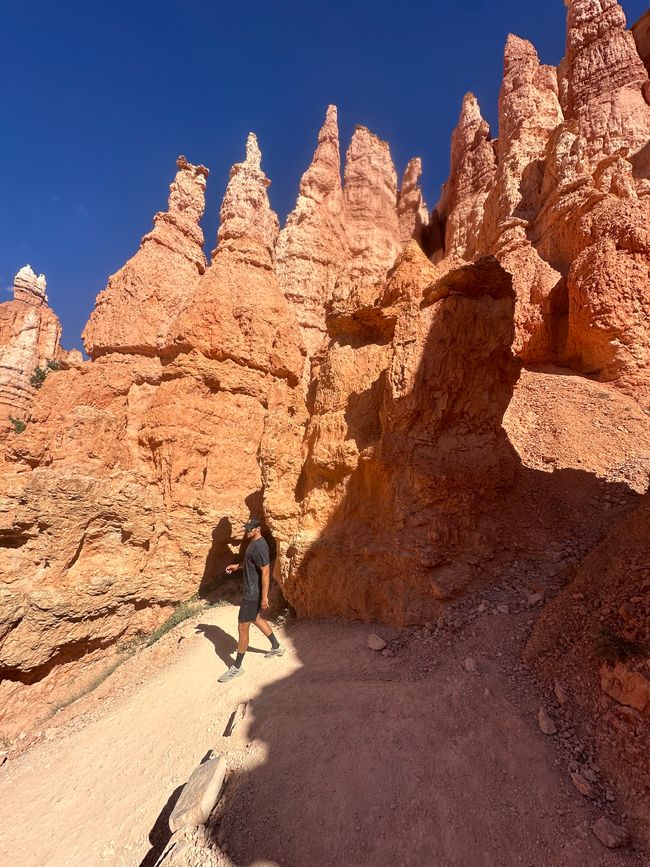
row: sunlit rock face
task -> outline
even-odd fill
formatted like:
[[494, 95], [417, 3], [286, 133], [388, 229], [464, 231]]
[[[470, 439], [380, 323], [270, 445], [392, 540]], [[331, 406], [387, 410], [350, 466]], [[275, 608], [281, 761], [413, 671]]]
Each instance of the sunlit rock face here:
[[[58, 672], [90, 653], [153, 628], [169, 613], [171, 605], [212, 584], [240, 545], [242, 524], [252, 513], [261, 513], [261, 472], [256, 457], [262, 433], [270, 389], [300, 389], [304, 358], [300, 330], [272, 267], [279, 222], [270, 207], [256, 139], [249, 137], [246, 160], [234, 166], [222, 206], [218, 245], [209, 268], [192, 263], [193, 284], [175, 280], [174, 261], [183, 260], [179, 270], [187, 276], [188, 256], [148, 237], [128, 267], [132, 285], [152, 288], [163, 256], [165, 279], [184, 296], [177, 295], [173, 321], [168, 297], [158, 306], [147, 288], [147, 314], [141, 321], [143, 340], [127, 338], [132, 351], [107, 338], [94, 360], [49, 376], [39, 393], [25, 431], [8, 439], [0, 480], [0, 589], [3, 601], [0, 625], [0, 671], [4, 680], [3, 723], [7, 725], [29, 706], [30, 689], [54, 689]], [[170, 212], [178, 209], [195, 227], [202, 208], [203, 171], [184, 163], [171, 189]], [[91, 319], [90, 332], [117, 335], [122, 322], [135, 335], [138, 327], [120, 307], [124, 296], [109, 290], [101, 296], [101, 317]]]
[[13, 300], [0, 304], [0, 437], [4, 437], [11, 428], [9, 419], [14, 418], [19, 425], [29, 419], [30, 409], [40, 383], [33, 378], [38, 368], [46, 375], [48, 362], [64, 362], [68, 355], [60, 346], [61, 328], [58, 318], [48, 305], [46, 291], [46, 280], [44, 275], [37, 276], [27, 264], [14, 277]]
[[140, 249], [110, 280], [105, 290], [98, 295], [96, 306], [83, 333], [86, 349], [92, 358], [111, 352], [120, 352], [156, 355], [165, 344], [169, 328], [207, 267], [203, 247], [203, 233], [199, 225], [205, 207], [205, 189], [208, 170], [201, 166], [193, 166], [182, 156], [177, 159], [177, 174], [170, 187], [168, 210], [155, 215], [153, 230], [142, 239]]
[[647, 406], [648, 320], [649, 295], [647, 227], [650, 216], [650, 107], [647, 102], [648, 76], [619, 4], [608, 0], [574, 0], [567, 4], [567, 54], [558, 68], [542, 65], [532, 44], [511, 35], [506, 44], [503, 81], [499, 105], [499, 137], [494, 143], [474, 97], [467, 95], [451, 147], [451, 174], [435, 213], [445, 228], [445, 255], [472, 260], [493, 254], [512, 275], [516, 297], [514, 350], [528, 363], [558, 362], [615, 384]]
[[382, 282], [403, 246], [413, 237], [420, 241], [428, 224], [428, 215], [420, 187], [421, 163], [419, 158], [410, 161], [405, 171], [401, 191], [397, 186], [397, 176], [388, 144], [364, 127], [357, 127], [346, 152], [342, 184], [340, 146], [336, 106], [329, 106], [311, 165], [301, 179], [297, 203], [279, 236], [276, 248], [275, 269], [283, 292], [295, 310], [309, 359], [321, 348], [326, 338], [326, 311], [334, 299], [346, 298], [351, 292], [374, 291], [376, 284]]

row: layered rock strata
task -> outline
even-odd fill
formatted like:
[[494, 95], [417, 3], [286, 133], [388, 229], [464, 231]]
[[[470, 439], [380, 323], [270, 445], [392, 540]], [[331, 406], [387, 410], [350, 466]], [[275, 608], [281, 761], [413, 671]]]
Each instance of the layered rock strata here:
[[58, 319], [47, 303], [45, 275], [37, 276], [27, 264], [17, 274], [14, 280], [13, 301], [0, 303], [0, 436], [4, 436], [9, 428], [9, 418], [15, 418], [21, 424], [29, 418], [30, 408], [36, 392], [33, 379], [38, 368], [45, 374], [48, 362], [61, 362], [68, 356], [60, 345], [61, 327]]
[[318, 145], [311, 164], [301, 179], [298, 200], [278, 238], [276, 253], [276, 272], [284, 293], [296, 312], [304, 342], [311, 357], [320, 347], [325, 335], [325, 308], [333, 295], [337, 280], [348, 255], [348, 248], [345, 227], [345, 207], [341, 178], [340, 149], [336, 106], [329, 106], [324, 123], [318, 137]]

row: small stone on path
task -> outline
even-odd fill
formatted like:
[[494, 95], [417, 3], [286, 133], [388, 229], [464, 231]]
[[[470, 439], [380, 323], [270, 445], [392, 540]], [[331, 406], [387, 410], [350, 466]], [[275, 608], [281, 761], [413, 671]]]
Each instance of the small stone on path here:
[[544, 593], [535, 593], [528, 597], [527, 604], [529, 608], [531, 608], [537, 605], [543, 601], [544, 597]]
[[508, 615], [510, 612], [508, 605], [502, 604], [498, 604], [496, 610], [500, 613], [506, 615]]
[[387, 642], [375, 633], [373, 633], [368, 636], [367, 640], [367, 644], [370, 649], [376, 651], [383, 651], [387, 646]]
[[567, 695], [564, 689], [560, 683], [556, 680], [554, 683], [554, 693], [559, 704], [563, 706], [567, 703], [568, 699]]
[[584, 796], [588, 798], [593, 798], [593, 789], [587, 780], [578, 772], [571, 772], [571, 779], [576, 789]]
[[629, 834], [625, 829], [615, 824], [605, 817], [600, 817], [592, 827], [592, 831], [604, 846], [611, 849], [618, 848], [626, 845], [629, 841]]
[[469, 657], [464, 660], [464, 666], [467, 672], [472, 673], [478, 673], [479, 670], [478, 665], [475, 659], [471, 657]]
[[538, 722], [540, 730], [546, 735], [553, 735], [557, 734], [557, 729], [553, 720], [544, 707], [540, 707], [538, 714]]

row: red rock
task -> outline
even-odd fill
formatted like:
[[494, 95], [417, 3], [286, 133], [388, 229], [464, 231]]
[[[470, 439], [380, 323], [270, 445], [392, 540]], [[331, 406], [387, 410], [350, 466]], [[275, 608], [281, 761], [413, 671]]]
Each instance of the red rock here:
[[344, 173], [345, 226], [350, 259], [347, 267], [346, 280], [343, 285], [344, 298], [353, 288], [359, 289], [382, 281], [395, 260], [401, 248], [401, 236], [397, 208], [397, 177], [390, 153], [389, 145], [364, 127], [357, 126], [346, 153]]
[[[280, 575], [285, 595], [301, 615], [338, 614], [399, 624], [434, 618], [439, 610], [439, 601], [459, 592], [473, 580], [471, 538], [491, 497], [473, 498], [472, 489], [494, 492], [511, 481], [514, 467], [500, 421], [519, 370], [507, 350], [513, 335], [513, 296], [510, 278], [494, 259], [439, 276], [414, 242], [401, 255], [378, 304], [332, 312], [328, 323], [335, 338], [319, 363], [312, 414], [304, 435], [305, 460], [293, 463], [293, 484], [297, 499], [290, 515], [282, 517], [274, 505], [273, 531], [280, 540]], [[376, 529], [363, 552], [364, 568], [360, 574], [352, 548], [369, 518]], [[271, 441], [262, 452], [263, 466], [271, 453]], [[274, 500], [272, 483], [265, 488], [265, 497]], [[331, 570], [333, 556], [340, 567]], [[426, 281], [438, 278], [427, 290]], [[408, 582], [395, 579], [408, 574]]]
[[336, 282], [347, 261], [348, 253], [345, 229], [345, 209], [341, 179], [339, 139], [336, 106], [329, 106], [324, 123], [318, 137], [318, 145], [311, 164], [301, 179], [298, 200], [278, 238], [276, 253], [276, 272], [283, 292], [295, 311], [309, 356], [313, 355], [320, 347], [326, 335], [325, 308], [333, 296]]
[[569, 0], [568, 8], [566, 57], [562, 69], [562, 76], [567, 78], [563, 92], [566, 118], [578, 120], [578, 130], [586, 141], [588, 154], [592, 159], [613, 153], [621, 147], [628, 147], [633, 153], [645, 147], [650, 136], [650, 109], [643, 96], [642, 89], [649, 76], [639, 56], [632, 34], [626, 28], [626, 19], [621, 5], [613, 0]]
[[420, 180], [422, 172], [422, 166], [420, 158], [410, 160], [405, 170], [398, 196], [397, 213], [400, 230], [400, 241], [404, 246], [412, 239], [422, 244], [424, 231], [428, 225], [429, 216], [420, 185]]
[[110, 279], [107, 288], [98, 296], [96, 306], [83, 333], [86, 349], [92, 358], [111, 352], [128, 352], [154, 356], [165, 345], [170, 327], [206, 268], [202, 231], [199, 225], [204, 209], [205, 188], [208, 171], [205, 167], [192, 165], [182, 156], [177, 159], [178, 172], [170, 188], [168, 211], [155, 215], [153, 231], [143, 237], [139, 251]]
[[605, 664], [601, 669], [601, 689], [621, 704], [628, 706], [650, 717], [650, 680], [639, 672], [629, 670], [623, 663], [618, 663], [612, 667]]
[[629, 842], [629, 834], [625, 829], [615, 824], [605, 817], [600, 817], [592, 827], [592, 831], [602, 844], [608, 848], [613, 849], [626, 846]]
[[479, 242], [485, 201], [494, 183], [497, 169], [494, 144], [491, 140], [489, 126], [483, 118], [476, 97], [469, 92], [464, 98], [459, 122], [452, 136], [450, 175], [437, 208], [439, 216], [446, 224], [444, 249], [447, 254], [471, 260], [482, 251]]

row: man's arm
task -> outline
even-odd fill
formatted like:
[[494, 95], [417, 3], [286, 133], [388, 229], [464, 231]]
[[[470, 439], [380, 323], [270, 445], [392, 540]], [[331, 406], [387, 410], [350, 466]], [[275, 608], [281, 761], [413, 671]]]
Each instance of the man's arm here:
[[268, 596], [270, 584], [270, 565], [269, 564], [262, 566], [261, 582], [262, 588], [261, 609], [268, 609], [269, 605]]
[[242, 563], [234, 563], [227, 566], [225, 570], [227, 574], [230, 574], [242, 568]]

